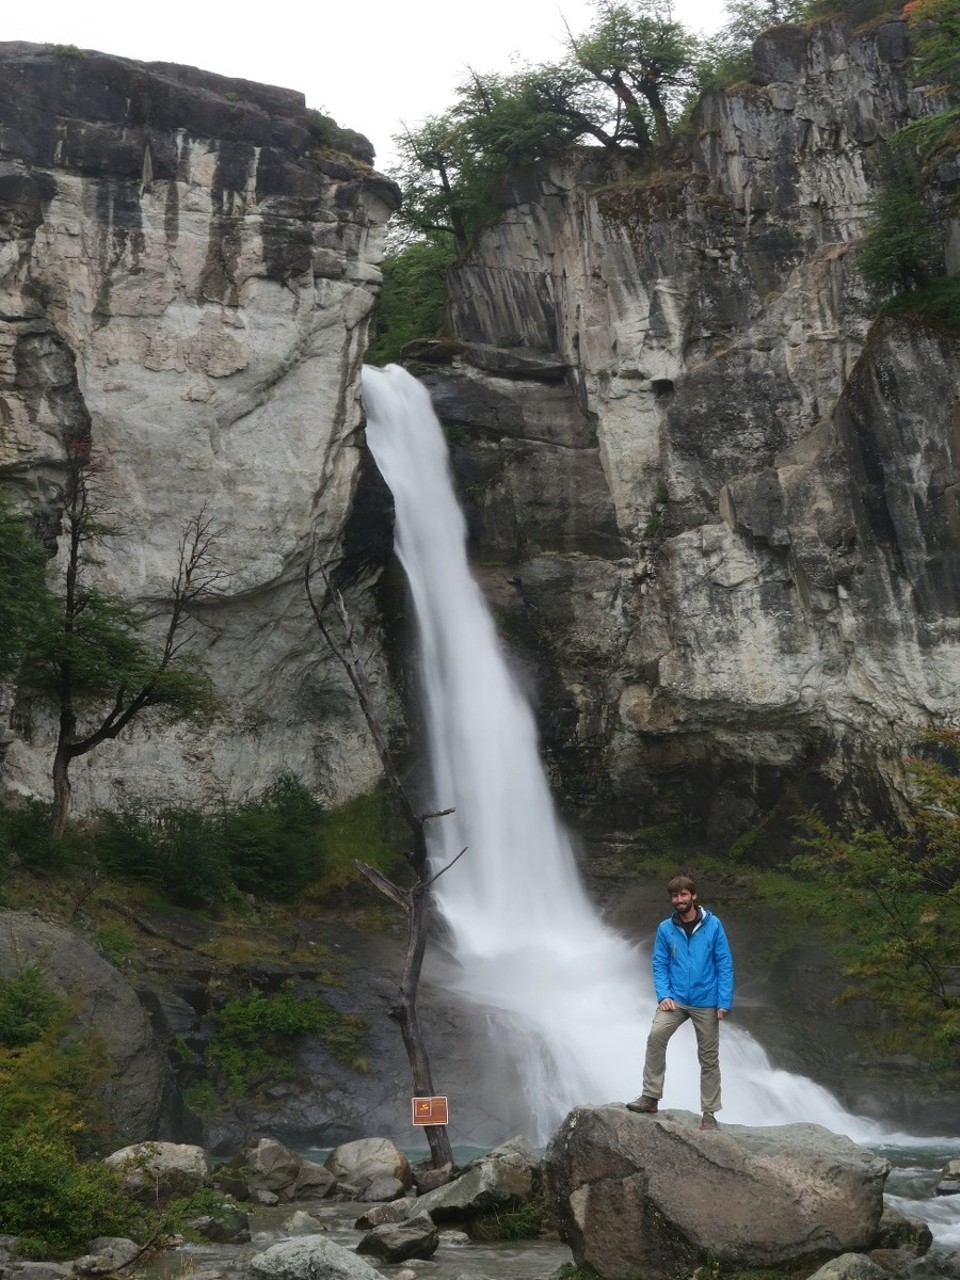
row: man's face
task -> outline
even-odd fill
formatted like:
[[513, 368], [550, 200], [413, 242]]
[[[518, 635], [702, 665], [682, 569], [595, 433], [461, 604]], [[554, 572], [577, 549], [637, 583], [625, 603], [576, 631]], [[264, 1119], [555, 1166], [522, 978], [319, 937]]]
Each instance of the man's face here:
[[675, 910], [682, 916], [688, 915], [694, 906], [694, 895], [690, 890], [682, 889], [671, 892], [670, 896], [672, 904]]

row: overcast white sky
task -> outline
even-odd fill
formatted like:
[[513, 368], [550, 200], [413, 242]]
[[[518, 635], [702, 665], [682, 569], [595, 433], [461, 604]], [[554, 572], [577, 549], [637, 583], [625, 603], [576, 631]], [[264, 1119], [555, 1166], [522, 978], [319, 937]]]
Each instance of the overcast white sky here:
[[[325, 110], [341, 124], [366, 134], [376, 147], [378, 168], [390, 165], [392, 139], [404, 122], [414, 125], [447, 107], [469, 64], [482, 70], [510, 70], [512, 56], [535, 62], [553, 61], [563, 53], [564, 18], [575, 33], [585, 30], [594, 12], [589, 0], [356, 0], [274, 0], [254, 6], [235, 0], [162, 0], [151, 5], [119, 0], [36, 0], [5, 7], [8, 15], [0, 23], [0, 39], [69, 44], [144, 60], [174, 61], [304, 92], [308, 105]], [[713, 30], [723, 18], [723, 0], [677, 0], [675, 14], [694, 30]]]

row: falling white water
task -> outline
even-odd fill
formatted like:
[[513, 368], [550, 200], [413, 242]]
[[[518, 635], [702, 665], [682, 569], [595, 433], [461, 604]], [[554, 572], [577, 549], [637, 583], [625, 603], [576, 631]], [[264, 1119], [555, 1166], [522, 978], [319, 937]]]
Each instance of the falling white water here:
[[[368, 444], [396, 502], [396, 551], [409, 580], [419, 634], [419, 653], [433, 790], [430, 803], [456, 812], [431, 823], [433, 868], [440, 869], [468, 850], [435, 884], [438, 905], [449, 927], [461, 995], [492, 1012], [515, 1053], [530, 1118], [527, 1136], [542, 1144], [573, 1105], [627, 1100], [639, 1094], [644, 1048], [654, 1006], [649, 960], [599, 919], [581, 886], [569, 840], [557, 817], [540, 761], [533, 716], [506, 664], [489, 611], [467, 565], [464, 522], [452, 488], [446, 444], [425, 388], [397, 365], [363, 371]], [[881, 1127], [846, 1113], [826, 1090], [808, 1080], [773, 1068], [758, 1043], [728, 1021], [722, 1033], [724, 1120], [753, 1125], [813, 1121], [865, 1143], [879, 1139]], [[671, 1042], [664, 1106], [699, 1110], [699, 1071], [692, 1034], [684, 1027]]]

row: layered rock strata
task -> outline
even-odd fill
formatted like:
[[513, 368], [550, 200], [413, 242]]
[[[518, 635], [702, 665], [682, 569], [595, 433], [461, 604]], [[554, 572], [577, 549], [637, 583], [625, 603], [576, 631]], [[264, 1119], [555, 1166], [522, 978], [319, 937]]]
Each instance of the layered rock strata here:
[[[298, 93], [166, 64], [143, 64], [71, 48], [0, 44], [0, 480], [55, 538], [66, 448], [89, 449], [97, 498], [118, 526], [101, 557], [102, 584], [162, 617], [176, 569], [179, 540], [188, 521], [201, 512], [222, 532], [217, 549], [225, 576], [216, 597], [197, 602], [194, 645], [206, 652], [227, 710], [219, 722], [207, 730], [162, 729], [144, 720], [119, 740], [74, 763], [75, 805], [117, 804], [123, 795], [172, 801], [257, 792], [279, 773], [295, 773], [328, 797], [338, 798], [369, 786], [378, 768], [352, 701], [318, 640], [300, 579], [312, 547], [323, 557], [339, 535], [351, 502], [359, 456], [359, 373], [378, 287], [383, 227], [398, 198], [395, 188], [372, 172], [370, 146], [353, 134], [353, 155], [326, 149]], [[9, 711], [4, 779], [6, 786], [47, 795], [52, 728], [43, 705], [20, 689]]]
[[[862, 816], [899, 780], [899, 755], [925, 726], [954, 719], [960, 678], [957, 475], [960, 351], [955, 337], [891, 319], [870, 327], [874, 309], [854, 266], [887, 138], [932, 107], [924, 86], [912, 84], [906, 25], [892, 20], [855, 33], [839, 22], [771, 31], [756, 43], [754, 83], [705, 97], [694, 116], [693, 164], [629, 178], [594, 156], [525, 176], [508, 210], [451, 276], [450, 320], [460, 351], [426, 378], [452, 431], [478, 557], [512, 640], [537, 657], [546, 749], [567, 799], [604, 825], [633, 829], [639, 818], [682, 818], [726, 844], [782, 802], [793, 812], [811, 799]], [[934, 179], [942, 200], [956, 175], [945, 165]], [[958, 223], [944, 216], [947, 268]]]

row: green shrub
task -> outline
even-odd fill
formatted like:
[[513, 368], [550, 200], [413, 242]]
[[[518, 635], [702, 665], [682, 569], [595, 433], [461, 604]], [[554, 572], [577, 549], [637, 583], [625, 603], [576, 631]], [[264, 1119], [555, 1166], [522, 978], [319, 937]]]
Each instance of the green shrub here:
[[135, 940], [129, 932], [120, 926], [104, 926], [94, 933], [94, 941], [98, 947], [108, 958], [112, 963], [119, 966], [127, 957], [135, 946]]
[[899, 295], [887, 302], [882, 309], [883, 314], [911, 316], [926, 326], [954, 333], [960, 333], [960, 276], [935, 281], [926, 287], [909, 293]]
[[96, 848], [98, 863], [107, 871], [156, 885], [172, 903], [190, 907], [212, 907], [222, 904], [234, 890], [221, 821], [197, 810], [181, 809], [162, 811], [153, 818], [131, 809], [120, 813], [105, 813], [100, 815]]
[[934, 213], [924, 202], [916, 179], [907, 173], [889, 181], [871, 203], [874, 220], [857, 254], [856, 268], [880, 296], [893, 292], [917, 290], [928, 285], [941, 268], [942, 260], [939, 231]]
[[70, 1114], [53, 1112], [45, 1116], [33, 1114], [0, 1133], [0, 1232], [20, 1236], [20, 1252], [33, 1257], [71, 1257], [87, 1250], [90, 1241], [100, 1235], [135, 1236], [143, 1230], [140, 1211], [125, 1193], [118, 1175], [99, 1160], [82, 1161], [63, 1131], [69, 1131]]
[[65, 1004], [38, 967], [31, 965], [18, 974], [0, 980], [0, 1048], [8, 1050], [20, 1049], [36, 1042], [62, 1018]]
[[256, 1076], [285, 1077], [291, 1073], [290, 1059], [298, 1035], [316, 1034], [334, 1058], [346, 1065], [362, 1070], [361, 1054], [368, 1022], [357, 1015], [342, 1015], [319, 996], [300, 996], [289, 982], [281, 992], [269, 995], [256, 988], [247, 998], [236, 998], [227, 1002], [220, 1014], [220, 1028], [207, 1050], [207, 1060], [217, 1071], [227, 1094], [233, 1097], [242, 1094]]
[[468, 1230], [471, 1239], [478, 1241], [506, 1241], [538, 1238], [543, 1230], [545, 1213], [543, 1202], [535, 1200], [511, 1209], [497, 1211], [481, 1216], [470, 1223]]
[[134, 1235], [140, 1227], [139, 1211], [122, 1190], [118, 1176], [97, 1160], [83, 1160], [99, 1139], [96, 1088], [105, 1073], [102, 1051], [92, 1039], [68, 1027], [69, 1004], [54, 991], [38, 967], [31, 967], [0, 981], [0, 1233], [20, 1235], [22, 1251], [31, 1256], [72, 1256], [86, 1249], [91, 1239], [99, 1235]]
[[321, 830], [325, 861], [325, 873], [328, 883], [342, 883], [358, 878], [354, 862], [361, 860], [383, 871], [391, 870], [398, 857], [398, 850], [392, 839], [391, 797], [385, 790], [358, 796], [324, 815]]
[[286, 774], [273, 783], [261, 797], [222, 815], [223, 841], [227, 849], [231, 876], [237, 887], [244, 891], [264, 894], [276, 900], [290, 900], [321, 875], [323, 864], [323, 852], [318, 833], [324, 814], [324, 807], [298, 779]]
[[71, 839], [57, 840], [52, 833], [52, 811], [50, 806], [35, 799], [0, 804], [0, 867], [18, 865], [34, 868], [52, 868], [72, 861], [75, 853], [74, 845]]
[[403, 347], [415, 339], [436, 337], [443, 331], [446, 297], [446, 270], [455, 258], [453, 246], [433, 239], [413, 243], [385, 257], [382, 263], [383, 282], [374, 338], [366, 354], [367, 363], [379, 366], [398, 361]]

